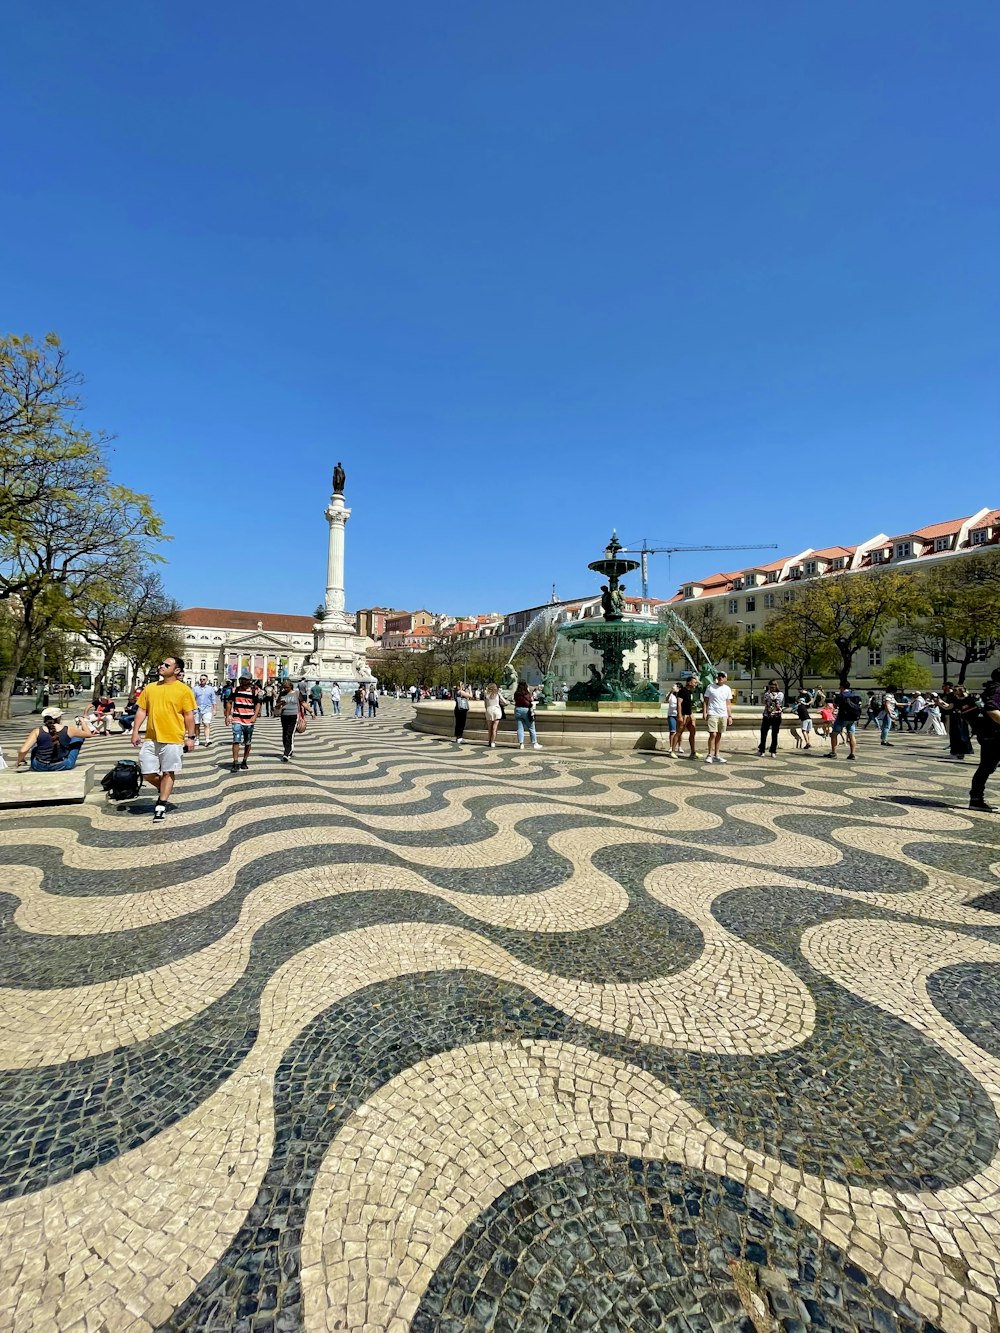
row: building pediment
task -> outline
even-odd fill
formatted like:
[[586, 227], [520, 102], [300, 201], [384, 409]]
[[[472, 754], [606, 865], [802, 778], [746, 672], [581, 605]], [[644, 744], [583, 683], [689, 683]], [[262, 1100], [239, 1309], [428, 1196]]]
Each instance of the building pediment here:
[[253, 652], [279, 651], [287, 652], [293, 638], [307, 637], [301, 634], [291, 634], [279, 637], [260, 631], [246, 633], [237, 634], [227, 638], [225, 644], [226, 649]]

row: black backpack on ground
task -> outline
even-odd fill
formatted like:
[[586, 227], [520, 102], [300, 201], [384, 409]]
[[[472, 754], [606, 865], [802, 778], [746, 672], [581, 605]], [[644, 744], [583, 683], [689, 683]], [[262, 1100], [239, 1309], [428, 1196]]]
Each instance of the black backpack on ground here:
[[102, 780], [101, 785], [109, 799], [118, 802], [136, 799], [142, 787], [142, 779], [140, 767], [134, 760], [119, 760]]

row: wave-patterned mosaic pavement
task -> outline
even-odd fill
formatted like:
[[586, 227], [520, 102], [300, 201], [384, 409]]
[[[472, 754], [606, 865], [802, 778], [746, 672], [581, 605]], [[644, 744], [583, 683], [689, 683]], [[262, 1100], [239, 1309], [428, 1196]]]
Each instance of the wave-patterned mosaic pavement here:
[[[2, 1330], [334, 1330], [806, 1330], [1000, 1329], [1000, 822], [964, 809], [968, 775], [922, 736], [888, 751], [864, 741], [857, 765], [787, 753], [776, 762], [735, 757], [726, 770], [655, 757], [461, 748], [404, 730], [409, 706], [387, 704], [376, 722], [324, 718], [300, 742], [292, 765], [278, 763], [277, 722], [261, 722], [250, 772], [232, 776], [222, 744], [191, 757], [164, 827], [152, 826], [149, 800], [6, 813], [0, 820], [0, 1325]], [[87, 747], [101, 767], [126, 747], [116, 739]]]

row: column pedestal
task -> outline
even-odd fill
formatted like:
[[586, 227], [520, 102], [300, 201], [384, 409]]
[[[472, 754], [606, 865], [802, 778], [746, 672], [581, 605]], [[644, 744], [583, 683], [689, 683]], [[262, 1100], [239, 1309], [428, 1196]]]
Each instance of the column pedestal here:
[[359, 682], [369, 683], [373, 679], [365, 658], [364, 640], [356, 634], [354, 623], [345, 613], [344, 567], [345, 563], [345, 528], [352, 511], [346, 506], [343, 494], [335, 491], [325, 512], [329, 527], [328, 561], [326, 587], [324, 599], [325, 617], [313, 625], [314, 649], [304, 665], [304, 674], [321, 682], [325, 689], [337, 682], [343, 692], [353, 691]]

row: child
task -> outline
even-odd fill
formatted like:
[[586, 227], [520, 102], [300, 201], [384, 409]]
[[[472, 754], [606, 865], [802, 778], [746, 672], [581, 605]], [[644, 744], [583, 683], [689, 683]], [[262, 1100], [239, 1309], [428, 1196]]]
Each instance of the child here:
[[817, 729], [818, 734], [822, 737], [828, 738], [830, 734], [830, 729], [834, 720], [834, 711], [831, 704], [825, 702], [823, 706], [820, 710], [820, 723]]
[[806, 695], [800, 693], [796, 706], [796, 723], [791, 730], [796, 742], [796, 748], [812, 749], [810, 737], [812, 730], [812, 723]]

